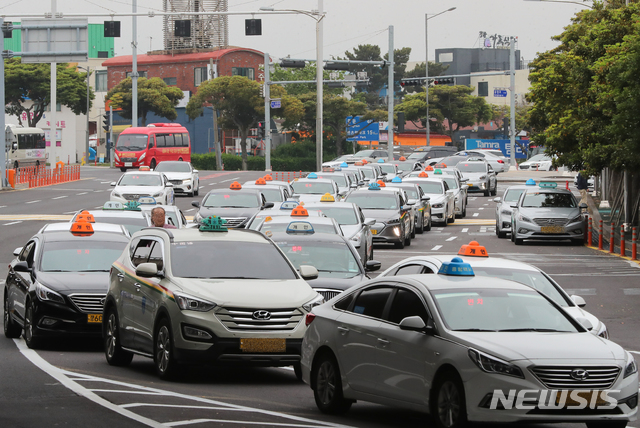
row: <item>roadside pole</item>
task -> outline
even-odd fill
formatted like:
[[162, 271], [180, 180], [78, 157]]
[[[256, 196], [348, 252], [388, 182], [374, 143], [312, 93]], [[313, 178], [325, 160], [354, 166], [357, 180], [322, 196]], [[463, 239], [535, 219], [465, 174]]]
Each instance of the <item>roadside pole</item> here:
[[264, 106], [265, 106], [264, 138], [265, 148], [265, 171], [271, 171], [271, 134], [270, 123], [271, 119], [270, 112], [271, 107], [270, 90], [270, 86], [268, 83], [270, 79], [270, 59], [269, 54], [265, 52], [264, 55], [264, 76], [263, 87], [265, 102]]
[[510, 42], [510, 111], [510, 170], [516, 170], [515, 149], [515, 111], [516, 107], [515, 102], [515, 41], [516, 41], [515, 37], [511, 37]]
[[[5, 128], [6, 128], [4, 111], [0, 116], [0, 190], [3, 188], [8, 187], [8, 182], [6, 178], [6, 137]], [[5, 104], [5, 97], [4, 58], [0, 57], [2, 61], [0, 68], [0, 100], [4, 106]], [[2, 34], [0, 34], [0, 52], [4, 51], [4, 38]], [[4, 20], [0, 16], [0, 29], [4, 24]]]
[[389, 25], [389, 45], [388, 86], [387, 96], [388, 100], [388, 139], [387, 143], [388, 153], [388, 159], [390, 163], [394, 161], [393, 151], [394, 147], [394, 134], [393, 130], [394, 120], [394, 27]]
[[109, 149], [110, 168], [114, 167], [115, 144], [113, 140], [113, 110], [111, 104], [109, 106], [109, 141], [110, 141], [109, 145], [110, 151]]

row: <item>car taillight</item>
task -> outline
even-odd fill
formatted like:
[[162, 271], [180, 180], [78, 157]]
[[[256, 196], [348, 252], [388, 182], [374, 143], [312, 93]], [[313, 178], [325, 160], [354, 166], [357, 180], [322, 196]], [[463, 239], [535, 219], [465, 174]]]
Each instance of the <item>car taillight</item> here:
[[503, 160], [498, 160], [497, 162], [502, 164], [505, 162]]
[[305, 318], [305, 326], [309, 326], [313, 321], [315, 319], [316, 315], [312, 313], [308, 313]]

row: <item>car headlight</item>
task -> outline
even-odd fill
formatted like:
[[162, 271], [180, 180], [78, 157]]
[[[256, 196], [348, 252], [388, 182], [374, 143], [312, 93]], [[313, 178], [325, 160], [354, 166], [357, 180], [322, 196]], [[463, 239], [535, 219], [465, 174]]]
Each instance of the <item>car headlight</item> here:
[[117, 197], [121, 197], [121, 194], [115, 191], [113, 193], [112, 191], [112, 196]]
[[507, 375], [521, 378], [525, 378], [520, 368], [507, 362], [485, 354], [473, 349], [469, 349], [468, 354], [472, 361], [484, 372]]
[[637, 365], [634, 358], [631, 354], [627, 352], [627, 360], [625, 369], [624, 374], [624, 378], [626, 378], [637, 372]]
[[521, 214], [518, 215], [518, 220], [521, 221], [527, 222], [529, 223], [533, 223], [532, 220], [525, 216]]
[[580, 222], [582, 221], [582, 215], [579, 215], [575, 217], [569, 221], [569, 223]]
[[398, 218], [394, 219], [392, 219], [387, 221], [386, 223], [391, 225], [392, 224], [398, 224], [400, 223], [400, 219]]
[[513, 213], [511, 212], [513, 211], [509, 210], [504, 209], [506, 210], [501, 210], [501, 214], [506, 215], [510, 215]]
[[35, 283], [35, 288], [36, 294], [39, 299], [43, 301], [50, 301], [58, 303], [65, 304], [64, 298], [58, 293], [46, 287], [37, 281]]
[[206, 312], [211, 310], [217, 306], [215, 303], [210, 302], [182, 294], [174, 293], [175, 300], [181, 310], [189, 310], [201, 312]]
[[191, 179], [184, 179], [186, 180], [182, 180], [182, 184], [189, 184], [191, 181]]
[[145, 157], [146, 156], [146, 152], [144, 153], [139, 157], [138, 161], [142, 161]]
[[488, 177], [485, 175], [483, 175], [479, 177], [479, 180], [484, 180]]
[[601, 322], [600, 323], [597, 333], [597, 336], [607, 339], [609, 339], [609, 334], [605, 324]]
[[315, 298], [308, 302], [302, 305], [302, 306], [305, 311], [310, 312], [313, 308], [322, 304], [325, 303], [325, 299], [322, 295], [318, 294]]
[[200, 223], [202, 221], [203, 217], [197, 212], [192, 220], [196, 223]]
[[432, 205], [432, 208], [437, 208], [435, 209], [443, 208], [444, 204], [442, 203], [437, 203]]
[[159, 197], [161, 197], [163, 194], [162, 190], [161, 192], [158, 192], [152, 195], [154, 198]]

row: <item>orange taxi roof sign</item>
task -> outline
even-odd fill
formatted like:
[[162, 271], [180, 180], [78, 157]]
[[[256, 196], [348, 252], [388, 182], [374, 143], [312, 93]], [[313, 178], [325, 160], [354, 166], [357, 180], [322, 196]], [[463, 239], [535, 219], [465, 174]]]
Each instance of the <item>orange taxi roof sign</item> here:
[[426, 178], [430, 176], [424, 171], [423, 171], [417, 176], [421, 178]]
[[462, 245], [458, 253], [458, 255], [468, 256], [473, 257], [488, 257], [488, 253], [485, 247], [480, 245], [477, 241], [472, 241], [468, 244]]
[[424, 171], [434, 171], [434, 169], [431, 165], [427, 165], [424, 169]]
[[83, 212], [79, 214], [78, 215], [75, 220], [77, 222], [82, 222], [95, 223], [95, 219], [93, 215], [87, 212]]
[[86, 221], [75, 221], [71, 226], [70, 230], [73, 235], [80, 236], [88, 236], [93, 234], [94, 232], [92, 224]]
[[364, 164], [363, 162], [357, 161], [359, 162], [355, 162], [354, 165], [355, 166], [363, 166]]
[[255, 181], [255, 185], [266, 185], [266, 181], [265, 178], [261, 178], [263, 177], [259, 178]]
[[406, 161], [406, 157], [402, 156], [400, 156], [399, 161]]
[[139, 169], [139, 171], [150, 171], [150, 167], [148, 166], [140, 166]]
[[362, 163], [365, 164], [369, 163], [368, 162], [366, 159], [362, 159]]
[[268, 174], [269, 175], [266, 175], [263, 177], [265, 181], [273, 181], [273, 180], [272, 176]]
[[377, 184], [381, 187], [386, 187], [386, 184], [383, 182], [385, 181], [379, 180], [378, 179]]
[[441, 168], [439, 169], [446, 168], [447, 168], [447, 165], [444, 163], [439, 163], [435, 165], [435, 168]]
[[230, 188], [232, 190], [241, 190], [242, 188], [241, 184], [239, 182], [235, 181], [231, 183]]
[[309, 215], [307, 210], [303, 206], [299, 205], [292, 210], [291, 216], [300, 217], [308, 217]]

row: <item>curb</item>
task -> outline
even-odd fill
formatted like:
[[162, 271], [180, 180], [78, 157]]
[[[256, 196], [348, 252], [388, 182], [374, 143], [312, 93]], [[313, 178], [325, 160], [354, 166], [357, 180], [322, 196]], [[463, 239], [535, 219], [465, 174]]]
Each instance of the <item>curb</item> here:
[[585, 247], [599, 252], [613, 256], [638, 264], [640, 268], [640, 260], [632, 260], [631, 257], [623, 256], [618, 253], [614, 252], [615, 253], [611, 253], [607, 250], [601, 250], [596, 246], [589, 246], [585, 244]]

